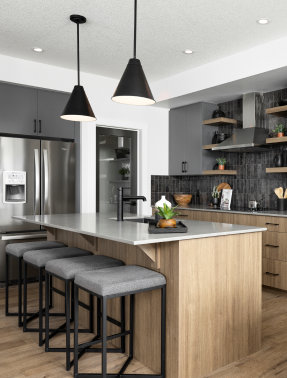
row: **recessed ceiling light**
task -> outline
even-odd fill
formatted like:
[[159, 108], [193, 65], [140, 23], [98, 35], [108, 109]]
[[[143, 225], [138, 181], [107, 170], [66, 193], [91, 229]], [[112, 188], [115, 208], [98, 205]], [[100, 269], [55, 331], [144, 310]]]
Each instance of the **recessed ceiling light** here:
[[34, 52], [38, 53], [42, 53], [44, 50], [42, 48], [38, 47], [34, 47], [33, 50]]
[[265, 25], [271, 22], [270, 21], [270, 20], [266, 18], [260, 18], [262, 19], [258, 19], [257, 22], [257, 23], [261, 25]]
[[194, 51], [190, 49], [186, 49], [182, 52], [185, 54], [192, 54], [193, 52]]

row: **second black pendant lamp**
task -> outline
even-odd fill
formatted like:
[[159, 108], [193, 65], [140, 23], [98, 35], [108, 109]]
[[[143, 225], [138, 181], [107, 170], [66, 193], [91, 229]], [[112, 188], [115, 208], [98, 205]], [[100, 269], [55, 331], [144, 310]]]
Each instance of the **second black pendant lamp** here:
[[86, 17], [79, 15], [71, 15], [69, 19], [77, 25], [77, 70], [78, 84], [74, 86], [74, 88], [63, 112], [60, 118], [67, 120], [80, 122], [95, 121], [96, 119], [85, 92], [84, 88], [80, 84], [80, 63], [79, 40], [79, 25], [86, 22]]
[[140, 60], [136, 58], [136, 43], [137, 21], [137, 0], [134, 0], [134, 51], [133, 58], [130, 59], [121, 79], [115, 92], [112, 98], [113, 101], [124, 104], [135, 105], [151, 105], [155, 103], [154, 99], [145, 75], [141, 64]]

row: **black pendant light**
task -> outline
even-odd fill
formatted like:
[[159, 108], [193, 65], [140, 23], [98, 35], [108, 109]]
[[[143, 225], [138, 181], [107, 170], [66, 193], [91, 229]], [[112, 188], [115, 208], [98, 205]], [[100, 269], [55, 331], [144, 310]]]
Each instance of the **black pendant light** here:
[[79, 24], [82, 24], [86, 22], [86, 17], [79, 15], [71, 15], [69, 19], [77, 25], [77, 70], [78, 84], [74, 86], [74, 88], [63, 112], [60, 118], [67, 120], [80, 122], [95, 121], [96, 119], [85, 92], [84, 88], [80, 84], [80, 63], [79, 40]]
[[155, 101], [144, 73], [140, 60], [136, 58], [136, 43], [137, 21], [137, 0], [134, 0], [134, 43], [133, 58], [130, 59], [121, 79], [115, 92], [112, 98], [113, 101], [124, 104], [135, 105], [150, 105], [155, 103]]

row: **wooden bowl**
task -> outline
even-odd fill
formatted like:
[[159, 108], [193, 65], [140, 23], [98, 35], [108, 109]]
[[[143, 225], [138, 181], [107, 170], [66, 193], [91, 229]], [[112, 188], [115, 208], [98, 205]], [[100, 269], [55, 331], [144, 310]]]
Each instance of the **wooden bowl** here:
[[173, 196], [175, 200], [176, 203], [180, 206], [186, 207], [190, 202], [192, 198], [192, 194], [174, 194]]

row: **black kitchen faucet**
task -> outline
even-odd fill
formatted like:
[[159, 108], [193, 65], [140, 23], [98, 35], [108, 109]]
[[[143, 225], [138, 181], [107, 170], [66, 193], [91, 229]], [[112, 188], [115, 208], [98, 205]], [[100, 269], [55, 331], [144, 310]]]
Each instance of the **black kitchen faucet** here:
[[117, 195], [117, 221], [123, 221], [123, 205], [124, 201], [135, 200], [141, 200], [146, 201], [146, 197], [142, 196], [129, 196], [123, 195], [123, 189], [124, 188], [120, 187], [116, 190], [118, 190]]

